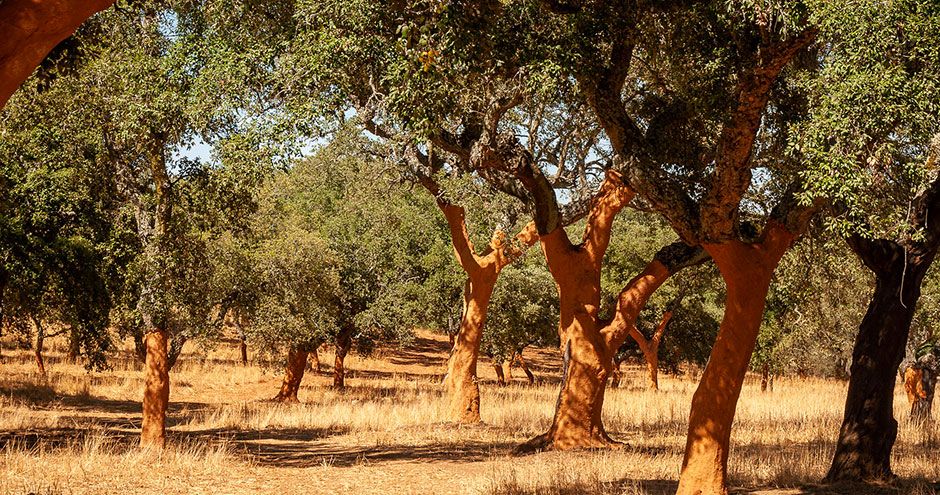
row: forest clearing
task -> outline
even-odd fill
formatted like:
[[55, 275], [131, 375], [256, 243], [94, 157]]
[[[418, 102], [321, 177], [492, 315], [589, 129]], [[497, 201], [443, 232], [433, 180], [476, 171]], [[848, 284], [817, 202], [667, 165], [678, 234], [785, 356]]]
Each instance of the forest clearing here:
[[[241, 366], [236, 346], [221, 347], [202, 359], [184, 360], [174, 372], [172, 406], [168, 417], [170, 447], [158, 455], [135, 450], [139, 422], [140, 371], [131, 358], [115, 363], [114, 371], [88, 375], [80, 365], [66, 363], [62, 352], [51, 352], [48, 378], [38, 377], [31, 353], [5, 350], [2, 406], [0, 414], [2, 493], [77, 494], [144, 492], [226, 494], [287, 492], [388, 494], [664, 494], [673, 492], [684, 441], [687, 404], [696, 383], [693, 376], [663, 376], [660, 392], [649, 391], [641, 367], [630, 366], [620, 388], [608, 391], [608, 428], [625, 444], [622, 450], [512, 456], [513, 447], [548, 427], [557, 390], [558, 353], [553, 349], [531, 349], [528, 362], [540, 383], [531, 387], [517, 369], [508, 387], [497, 387], [493, 368], [481, 365], [483, 425], [447, 424], [439, 384], [449, 348], [446, 337], [422, 331], [411, 348], [380, 351], [368, 358], [350, 357], [346, 391], [330, 390], [329, 366], [309, 377], [300, 391], [300, 405], [267, 402], [279, 379], [253, 365]], [[938, 424], [925, 431], [902, 420], [894, 461], [895, 472], [906, 481], [897, 487], [819, 486], [832, 454], [845, 391], [845, 382], [808, 378], [778, 378], [773, 391], [761, 392], [757, 375], [747, 379], [742, 395], [731, 455], [733, 493], [770, 494], [931, 494], [940, 475], [936, 456], [940, 438]], [[896, 401], [899, 418], [906, 414], [906, 401], [899, 385]], [[319, 354], [323, 363], [331, 363], [332, 353], [327, 348]], [[140, 476], [147, 469], [159, 470], [160, 476]]]

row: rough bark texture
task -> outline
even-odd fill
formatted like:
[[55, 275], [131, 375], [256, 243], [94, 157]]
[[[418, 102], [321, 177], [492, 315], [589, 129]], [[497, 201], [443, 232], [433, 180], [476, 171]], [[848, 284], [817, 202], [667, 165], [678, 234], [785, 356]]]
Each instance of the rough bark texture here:
[[88, 17], [112, 4], [114, 0], [5, 0], [0, 5], [0, 30], [3, 34], [0, 38], [0, 109], [4, 106], [10, 97], [55, 46], [73, 33]]
[[289, 350], [282, 385], [277, 395], [271, 401], [298, 403], [298, 392], [304, 375], [308, 353], [299, 349], [293, 348]]
[[146, 370], [141, 438], [141, 446], [160, 448], [164, 447], [166, 441], [165, 428], [165, 422], [168, 405], [170, 384], [169, 379], [169, 368], [167, 360], [168, 342], [169, 338], [165, 330], [153, 329], [145, 335], [146, 355]]
[[897, 422], [893, 416], [893, 403], [895, 383], [895, 371], [903, 360], [911, 323], [920, 293], [920, 285], [929, 263], [922, 259], [916, 259], [900, 245], [889, 241], [873, 241], [853, 238], [849, 244], [875, 274], [876, 286], [867, 312], [860, 325], [855, 344], [845, 411], [836, 451], [826, 480], [882, 481], [894, 478], [890, 466], [890, 454], [897, 435]]
[[726, 493], [727, 464], [731, 429], [737, 402], [760, 326], [767, 292], [773, 272], [782, 256], [796, 237], [780, 224], [773, 222], [767, 228], [762, 242], [750, 244], [736, 240], [704, 246], [717, 265], [727, 288], [727, 297], [724, 315], [716, 341], [698, 387], [693, 396], [685, 452], [677, 495], [717, 495]]
[[940, 178], [936, 178], [913, 202], [909, 218], [912, 231], [919, 230], [922, 235], [920, 240], [907, 239], [900, 242], [879, 239], [871, 240], [855, 236], [848, 239], [849, 245], [876, 277], [876, 286], [866, 314], [860, 325], [855, 344], [845, 411], [834, 458], [826, 479], [830, 481], [881, 481], [894, 478], [890, 466], [890, 456], [897, 433], [897, 422], [893, 416], [895, 374], [904, 356], [912, 319], [920, 294], [922, 281], [940, 246]]

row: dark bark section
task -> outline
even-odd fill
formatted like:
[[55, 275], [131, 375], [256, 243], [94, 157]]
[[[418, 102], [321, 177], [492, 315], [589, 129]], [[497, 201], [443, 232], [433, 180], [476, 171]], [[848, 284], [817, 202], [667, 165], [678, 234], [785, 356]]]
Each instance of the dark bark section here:
[[934, 255], [918, 256], [899, 244], [891, 241], [862, 239], [855, 237], [848, 241], [853, 250], [876, 275], [876, 287], [856, 338], [851, 369], [851, 374], [844, 415], [836, 450], [826, 481], [881, 481], [893, 478], [889, 457], [897, 435], [898, 424], [893, 415], [895, 373], [904, 357], [912, 320], [920, 294], [921, 282]]
[[918, 230], [924, 235], [917, 242], [909, 238], [900, 242], [878, 239], [872, 240], [854, 236], [848, 239], [849, 245], [876, 277], [876, 287], [865, 316], [860, 325], [854, 348], [849, 387], [843, 421], [832, 465], [826, 477], [826, 481], [880, 481], [893, 478], [889, 458], [897, 435], [897, 422], [893, 416], [895, 374], [904, 356], [912, 319], [920, 296], [922, 282], [940, 246], [940, 178], [936, 178], [914, 201], [910, 223], [911, 231]]

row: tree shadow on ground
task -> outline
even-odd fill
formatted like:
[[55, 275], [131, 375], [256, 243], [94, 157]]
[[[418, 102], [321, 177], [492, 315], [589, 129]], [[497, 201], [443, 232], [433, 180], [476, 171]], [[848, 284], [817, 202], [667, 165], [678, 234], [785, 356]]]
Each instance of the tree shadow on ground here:
[[494, 456], [505, 455], [515, 446], [515, 442], [490, 442], [462, 440], [458, 442], [450, 442], [416, 445], [404, 443], [400, 444], [377, 445], [369, 447], [342, 445], [326, 441], [307, 442], [303, 441], [272, 442], [268, 441], [242, 442], [234, 446], [236, 450], [241, 450], [253, 463], [264, 466], [304, 468], [321, 466], [344, 467], [392, 462], [416, 462], [423, 463], [441, 461], [466, 463], [483, 461]]

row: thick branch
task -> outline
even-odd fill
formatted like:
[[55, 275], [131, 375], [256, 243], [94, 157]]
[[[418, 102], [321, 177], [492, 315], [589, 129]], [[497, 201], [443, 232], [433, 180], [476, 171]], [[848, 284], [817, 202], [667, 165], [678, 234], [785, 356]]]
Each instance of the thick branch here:
[[602, 184], [599, 192], [588, 216], [583, 245], [589, 259], [595, 266], [599, 270], [603, 258], [609, 244], [613, 222], [618, 213], [632, 200], [635, 192], [624, 184], [618, 172], [608, 171], [607, 176]]
[[815, 27], [805, 30], [797, 36], [775, 44], [761, 51], [757, 66], [740, 74], [736, 94], [737, 105], [727, 122], [723, 126], [717, 147], [715, 171], [703, 201], [700, 215], [704, 239], [710, 242], [717, 242], [734, 236], [738, 221], [738, 210], [741, 199], [750, 185], [751, 178], [750, 161], [753, 145], [773, 86], [780, 72], [797, 53], [815, 40], [817, 33]]

